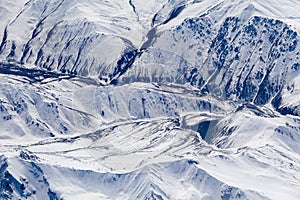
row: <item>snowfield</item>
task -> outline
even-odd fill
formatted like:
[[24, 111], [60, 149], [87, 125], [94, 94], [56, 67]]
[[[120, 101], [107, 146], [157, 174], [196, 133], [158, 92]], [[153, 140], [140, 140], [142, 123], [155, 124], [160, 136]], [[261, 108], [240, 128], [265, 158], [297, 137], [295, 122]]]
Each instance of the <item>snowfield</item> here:
[[80, 1], [66, 0], [38, 0], [20, 1], [1, 0], [0, 6], [0, 199], [48, 199], [53, 200], [66, 199], [170, 199], [183, 200], [190, 199], [217, 200], [243, 199], [298, 200], [300, 196], [300, 49], [299, 43], [300, 25], [299, 3], [295, 0], [237, 0], [127, 0], [84, 0]]

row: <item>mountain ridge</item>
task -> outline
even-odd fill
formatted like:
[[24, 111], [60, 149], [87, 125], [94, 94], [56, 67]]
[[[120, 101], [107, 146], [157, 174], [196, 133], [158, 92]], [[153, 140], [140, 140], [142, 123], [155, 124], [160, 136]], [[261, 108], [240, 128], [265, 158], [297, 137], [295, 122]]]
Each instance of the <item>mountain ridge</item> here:
[[296, 0], [275, 1], [235, 0], [199, 0], [104, 1], [86, 0], [79, 2], [68, 0], [36, 0], [12, 2], [5, 0], [0, 3], [0, 60], [0, 151], [0, 199], [168, 199], [298, 199], [300, 188], [300, 160], [298, 144], [300, 140], [299, 101], [299, 42], [300, 18]]

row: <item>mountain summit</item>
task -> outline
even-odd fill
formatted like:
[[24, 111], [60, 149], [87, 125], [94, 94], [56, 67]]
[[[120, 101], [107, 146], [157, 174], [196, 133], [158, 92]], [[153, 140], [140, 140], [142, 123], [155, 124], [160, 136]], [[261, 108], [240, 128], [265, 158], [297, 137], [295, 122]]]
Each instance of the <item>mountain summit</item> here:
[[20, 1], [1, 0], [0, 8], [0, 199], [161, 199], [220, 199], [224, 200], [235, 199], [283, 199], [298, 200], [300, 195], [300, 46], [299, 42], [300, 18], [297, 0], [267, 0], [263, 1], [249, 0], [151, 0], [147, 1], [135, 0], [101, 0], [38, 0]]

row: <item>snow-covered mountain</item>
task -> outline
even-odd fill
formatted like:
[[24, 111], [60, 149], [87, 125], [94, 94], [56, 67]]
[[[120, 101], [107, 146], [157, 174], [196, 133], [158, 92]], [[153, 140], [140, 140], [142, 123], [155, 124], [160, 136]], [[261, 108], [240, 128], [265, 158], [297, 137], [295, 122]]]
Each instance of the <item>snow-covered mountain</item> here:
[[0, 116], [0, 199], [204, 199], [276, 199], [298, 199], [300, 195], [300, 48], [299, 44], [300, 18], [298, 0], [222, 0], [131, 0], [127, 1], [65, 0], [1, 0], [0, 5]]

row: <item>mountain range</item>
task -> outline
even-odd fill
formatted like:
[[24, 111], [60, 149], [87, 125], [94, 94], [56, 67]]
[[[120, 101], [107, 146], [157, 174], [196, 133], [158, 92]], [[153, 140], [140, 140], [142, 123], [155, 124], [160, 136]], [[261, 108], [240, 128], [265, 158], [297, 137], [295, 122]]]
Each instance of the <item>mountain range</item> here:
[[181, 199], [225, 200], [238, 199], [283, 199], [298, 200], [300, 195], [300, 46], [299, 42], [300, 18], [297, 0], [147, 0], [100, 0], [21, 0], [17, 1], [1, 0], [0, 6], [0, 199], [65, 199]]

